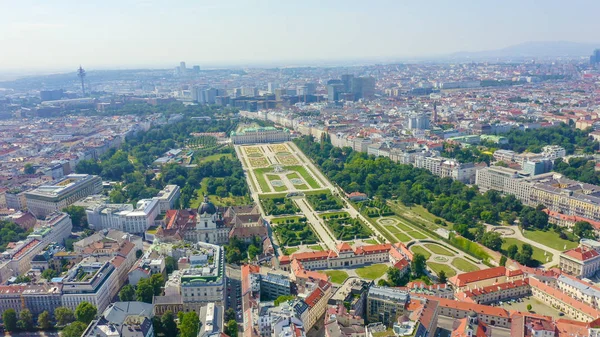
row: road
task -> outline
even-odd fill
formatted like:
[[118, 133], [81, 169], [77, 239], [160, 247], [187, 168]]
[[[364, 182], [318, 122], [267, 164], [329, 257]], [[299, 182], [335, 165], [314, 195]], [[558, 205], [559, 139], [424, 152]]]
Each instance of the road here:
[[335, 250], [337, 243], [334, 239], [334, 236], [329, 229], [324, 223], [322, 219], [317, 215], [304, 198], [295, 198], [294, 201], [304, 215], [312, 226], [313, 229], [319, 237], [323, 243], [327, 245], [330, 250]]
[[497, 226], [486, 224], [488, 231], [496, 229], [505, 229], [512, 230], [514, 234], [502, 234], [502, 237], [510, 238], [514, 238], [531, 245], [535, 247], [546, 251], [553, 254], [552, 259], [543, 265], [544, 267], [548, 268], [554, 266], [558, 266], [560, 263], [560, 256], [561, 252], [557, 250], [544, 245], [538, 242], [529, 239], [525, 237], [517, 226], [505, 227], [507, 226]]
[[331, 183], [327, 177], [325, 177], [318, 167], [314, 164], [312, 160], [307, 157], [293, 142], [287, 143], [294, 151], [297, 156], [303, 160], [306, 165], [317, 177], [321, 182], [321, 184], [325, 183], [324, 187], [330, 190], [332, 194], [336, 195], [341, 198], [346, 207], [344, 211], [348, 212], [352, 218], [358, 218], [371, 229], [372, 232], [377, 236], [385, 239], [381, 232], [376, 228], [361, 214], [353, 207], [349, 200], [346, 196], [343, 190], [339, 187], [335, 186]]

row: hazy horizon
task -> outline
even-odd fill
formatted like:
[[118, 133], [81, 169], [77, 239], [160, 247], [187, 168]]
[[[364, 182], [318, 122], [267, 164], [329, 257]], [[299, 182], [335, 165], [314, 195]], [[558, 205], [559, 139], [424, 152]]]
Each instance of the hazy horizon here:
[[291, 3], [279, 1], [180, 1], [173, 3], [162, 1], [104, 1], [96, 3], [61, 0], [41, 4], [30, 0], [16, 2], [0, 0], [0, 42], [4, 49], [0, 56], [0, 72], [6, 73], [74, 71], [80, 63], [88, 69], [174, 68], [182, 60], [190, 67], [197, 64], [204, 68], [211, 67], [255, 65], [300, 65], [339, 62], [389, 61], [430, 57], [464, 51], [481, 51], [498, 49], [530, 41], [569, 41], [587, 43], [598, 42], [596, 33], [600, 26], [594, 15], [600, 10], [600, 2], [573, 1], [566, 6], [562, 1], [506, 1], [496, 8], [492, 3], [473, 1], [431, 1], [424, 3], [396, 1], [348, 1], [332, 0], [321, 3], [315, 0]]

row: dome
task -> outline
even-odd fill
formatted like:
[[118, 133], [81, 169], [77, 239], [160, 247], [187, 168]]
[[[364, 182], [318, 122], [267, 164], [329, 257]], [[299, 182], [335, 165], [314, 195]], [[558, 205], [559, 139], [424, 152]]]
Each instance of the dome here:
[[200, 206], [198, 210], [198, 214], [206, 214], [204, 213], [211, 214], [211, 215], [216, 213], [217, 211], [216, 206], [212, 203], [209, 201], [207, 197], [206, 198], [205, 196], [204, 201]]

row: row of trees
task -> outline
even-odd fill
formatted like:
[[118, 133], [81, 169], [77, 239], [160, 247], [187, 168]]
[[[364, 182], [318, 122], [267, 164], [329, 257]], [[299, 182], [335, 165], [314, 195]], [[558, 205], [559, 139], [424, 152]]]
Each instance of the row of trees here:
[[463, 237], [481, 243], [494, 250], [501, 251], [502, 238], [493, 233], [486, 233], [484, 224], [498, 224], [503, 223], [513, 224], [518, 218], [523, 228], [547, 229], [548, 225], [548, 216], [543, 211], [543, 207], [533, 208], [525, 206], [513, 195], [502, 196], [499, 192], [491, 190], [481, 194], [475, 186], [468, 186], [458, 181], [454, 181], [450, 178], [441, 178], [424, 169], [419, 169], [412, 166], [392, 162], [389, 158], [368, 156], [364, 153], [355, 152], [350, 148], [334, 148], [326, 136], [318, 143], [311, 137], [302, 137], [294, 141], [304, 152], [321, 166], [326, 175], [348, 192], [358, 191], [367, 193], [369, 196], [384, 199], [396, 198], [408, 207], [414, 204], [423, 205], [429, 212], [454, 224], [453, 229]]
[[[75, 312], [65, 307], [59, 307], [54, 310], [54, 319], [57, 326], [64, 327], [62, 331], [62, 336], [67, 337], [80, 337], [87, 326], [96, 316], [97, 312], [97, 308], [88, 302], [81, 302], [77, 307]], [[2, 314], [2, 320], [7, 331], [11, 332], [22, 331], [32, 331], [36, 329], [36, 325], [34, 322], [32, 313], [27, 309], [20, 310], [19, 316], [14, 309], [7, 309]], [[37, 324], [37, 328], [44, 330], [51, 329], [53, 326], [50, 313], [47, 310], [38, 315]]]
[[561, 158], [557, 158], [554, 162], [553, 170], [571, 179], [575, 179], [582, 182], [596, 185], [600, 185], [600, 172], [596, 171], [596, 162], [588, 158], [570, 158], [568, 162], [565, 161]]

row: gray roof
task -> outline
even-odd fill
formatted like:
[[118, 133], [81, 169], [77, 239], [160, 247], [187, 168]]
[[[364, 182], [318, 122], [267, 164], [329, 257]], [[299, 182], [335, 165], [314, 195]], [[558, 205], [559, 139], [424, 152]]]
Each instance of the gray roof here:
[[153, 306], [154, 305], [142, 302], [133, 301], [129, 302], [116, 302], [109, 305], [104, 311], [103, 316], [108, 322], [115, 324], [123, 324], [127, 316], [134, 315], [144, 316], [150, 318], [153, 316]]

